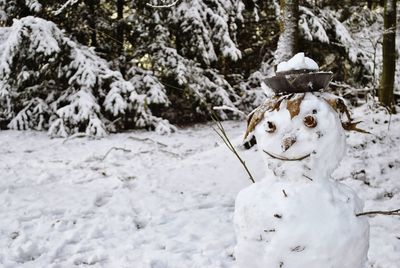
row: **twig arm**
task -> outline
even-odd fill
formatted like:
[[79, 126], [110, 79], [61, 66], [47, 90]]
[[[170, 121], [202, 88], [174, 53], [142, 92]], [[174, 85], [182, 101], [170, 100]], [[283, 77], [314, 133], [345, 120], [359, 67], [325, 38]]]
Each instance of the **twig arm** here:
[[217, 134], [223, 141], [230, 151], [234, 153], [234, 154], [238, 159], [246, 171], [249, 176], [249, 178], [254, 184], [255, 182], [254, 178], [252, 175], [247, 166], [245, 162], [240, 156], [235, 148], [230, 141], [229, 137], [228, 137], [224, 128], [222, 124], [217, 118], [215, 115], [213, 116], [212, 117], [213, 121], [215, 122], [218, 128], [218, 130], [213, 127], [213, 129]]
[[397, 210], [381, 211], [370, 211], [359, 213], [356, 214], [357, 218], [359, 216], [369, 216], [382, 215], [399, 216], [400, 216], [400, 209], [395, 209]]

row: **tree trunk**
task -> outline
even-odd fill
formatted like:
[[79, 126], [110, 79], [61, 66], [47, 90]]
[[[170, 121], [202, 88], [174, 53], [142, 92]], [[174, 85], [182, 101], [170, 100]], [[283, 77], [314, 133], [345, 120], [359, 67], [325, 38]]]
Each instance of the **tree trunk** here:
[[94, 47], [97, 47], [97, 38], [96, 19], [96, 4], [98, 4], [98, 1], [94, 0], [88, 0], [87, 2], [89, 14], [88, 17], [88, 24], [91, 29], [91, 40], [90, 45]]
[[121, 54], [123, 50], [124, 36], [124, 23], [123, 19], [124, 19], [123, 15], [123, 11], [125, 2], [124, 0], [117, 0], [117, 39], [119, 42], [119, 54]]
[[379, 94], [378, 94], [381, 104], [389, 108], [393, 112], [395, 112], [394, 103], [393, 90], [394, 86], [395, 70], [396, 52], [395, 48], [396, 26], [396, 0], [385, 0], [384, 15], [384, 23], [383, 46], [383, 63], [382, 74], [380, 83]]
[[374, 9], [378, 7], [378, 6], [382, 6], [383, 8], [384, 4], [384, 0], [367, 0], [367, 7], [370, 9]]
[[124, 47], [125, 24], [124, 19], [124, 8], [125, 0], [117, 0], [116, 4], [117, 6], [117, 23], [116, 34], [116, 38], [118, 41], [118, 55], [120, 56], [118, 61], [119, 63], [119, 69], [123, 76], [125, 76], [126, 72], [125, 64], [126, 64], [125, 60]]
[[299, 0], [280, 0], [280, 34], [278, 42], [277, 49], [275, 53], [275, 63], [278, 64], [283, 61], [290, 59], [298, 50], [298, 31], [299, 9]]
[[370, 9], [371, 11], [373, 4], [373, 0], [367, 0], [367, 5], [368, 9]]

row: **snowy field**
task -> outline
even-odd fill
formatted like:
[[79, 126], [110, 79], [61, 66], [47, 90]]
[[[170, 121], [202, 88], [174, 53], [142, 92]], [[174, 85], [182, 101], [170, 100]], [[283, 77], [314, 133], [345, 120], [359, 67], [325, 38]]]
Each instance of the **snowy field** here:
[[[234, 201], [238, 191], [250, 184], [246, 174], [239, 163], [223, 144], [208, 124], [182, 129], [170, 136], [159, 136], [154, 133], [139, 131], [113, 135], [100, 140], [89, 140], [85, 138], [65, 139], [50, 139], [44, 132], [31, 132], [1, 131], [0, 137], [0, 267], [129, 267], [140, 268], [235, 267], [234, 253], [235, 237], [233, 226]], [[374, 134], [348, 133], [348, 153], [333, 177], [354, 188], [365, 201], [366, 210], [388, 210], [400, 207], [400, 115], [392, 116], [388, 130], [389, 116], [382, 112], [373, 114], [364, 106], [355, 111], [355, 118], [365, 121], [362, 127]], [[400, 217], [377, 216], [370, 218], [371, 232], [369, 268], [398, 268], [400, 263]], [[263, 177], [264, 167], [258, 152], [254, 149], [240, 152], [256, 179]], [[235, 144], [240, 144], [245, 128], [245, 122], [223, 122]]]

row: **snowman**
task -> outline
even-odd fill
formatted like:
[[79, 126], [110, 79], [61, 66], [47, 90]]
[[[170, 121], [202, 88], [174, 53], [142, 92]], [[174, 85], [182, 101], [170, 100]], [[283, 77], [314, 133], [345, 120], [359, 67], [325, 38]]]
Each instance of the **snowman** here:
[[312, 59], [305, 57], [303, 53], [299, 53], [290, 60], [279, 65], [276, 76], [266, 81], [278, 94], [267, 101], [250, 114], [246, 138], [255, 137], [259, 151], [265, 162], [267, 173], [263, 179], [242, 190], [236, 198], [234, 221], [237, 240], [235, 255], [238, 266], [244, 268], [365, 268], [369, 243], [369, 225], [366, 219], [355, 215], [363, 210], [363, 203], [352, 189], [332, 179], [331, 174], [338, 165], [345, 152], [345, 130], [354, 130], [361, 131], [351, 119], [343, 100], [331, 94], [319, 92], [329, 84], [332, 73], [318, 72], [318, 66]]

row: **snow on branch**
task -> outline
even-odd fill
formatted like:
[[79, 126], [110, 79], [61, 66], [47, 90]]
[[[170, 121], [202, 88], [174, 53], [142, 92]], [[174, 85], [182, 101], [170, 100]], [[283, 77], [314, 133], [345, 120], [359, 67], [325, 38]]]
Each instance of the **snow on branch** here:
[[57, 10], [52, 13], [57, 16], [58, 15], [62, 13], [66, 8], [75, 4], [80, 0], [69, 0], [67, 1]]
[[25, 0], [25, 4], [29, 9], [31, 11], [37, 13], [41, 11], [42, 9], [42, 4], [40, 4], [38, 0]]
[[[125, 80], [120, 72], [112, 70], [108, 62], [97, 55], [94, 49], [78, 44], [69, 38], [53, 23], [40, 18], [28, 16], [19, 20], [14, 20], [13, 26], [0, 29], [0, 33], [3, 32], [4, 42], [0, 42], [0, 117], [9, 128], [21, 130], [28, 129], [47, 129], [50, 137], [66, 137], [78, 132], [84, 132], [87, 136], [104, 137], [108, 132], [124, 129], [128, 127], [149, 128], [161, 133], [169, 133], [175, 130], [168, 121], [153, 115], [149, 104], [169, 104], [164, 88], [151, 73], [137, 74], [142, 83], [137, 82], [138, 88], [130, 81]], [[118, 127], [110, 128], [108, 122], [113, 122], [119, 117]], [[28, 79], [34, 85], [27, 88], [24, 84]], [[45, 99], [41, 99], [44, 93], [50, 97]], [[43, 73], [48, 75], [44, 81]], [[21, 66], [20, 62], [27, 63]]]
[[217, 106], [213, 107], [213, 110], [225, 110], [230, 111], [237, 114], [242, 115], [246, 116], [244, 115], [247, 115], [242, 111], [235, 107], [231, 107], [226, 105], [221, 105], [223, 106]]
[[145, 4], [148, 6], [154, 8], [168, 8], [172, 7], [177, 4], [177, 2], [180, 0], [177, 0], [173, 2], [168, 4], [164, 4], [164, 3], [169, 1], [163, 0], [162, 0], [163, 4], [159, 5], [152, 4], [148, 3]]

